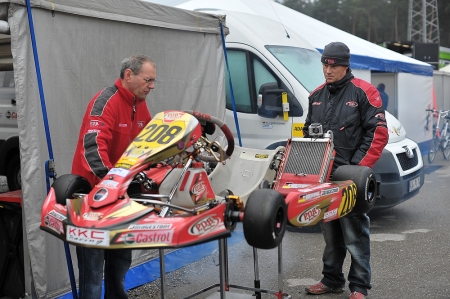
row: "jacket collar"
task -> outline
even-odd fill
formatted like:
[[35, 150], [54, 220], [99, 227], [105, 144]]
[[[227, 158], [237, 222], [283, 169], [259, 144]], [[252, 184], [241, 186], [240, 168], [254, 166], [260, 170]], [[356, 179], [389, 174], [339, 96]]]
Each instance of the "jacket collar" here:
[[350, 68], [349, 67], [348, 71], [344, 77], [340, 80], [336, 82], [329, 84], [327, 84], [328, 89], [331, 94], [333, 94], [335, 93], [344, 87], [347, 83], [351, 81], [354, 77], [352, 73]]
[[136, 105], [138, 105], [144, 102], [145, 102], [145, 98], [137, 98], [127, 89], [123, 87], [120, 77], [115, 82], [115, 86], [117, 87], [118, 91], [121, 96], [121, 98], [125, 100], [125, 102], [131, 106]]

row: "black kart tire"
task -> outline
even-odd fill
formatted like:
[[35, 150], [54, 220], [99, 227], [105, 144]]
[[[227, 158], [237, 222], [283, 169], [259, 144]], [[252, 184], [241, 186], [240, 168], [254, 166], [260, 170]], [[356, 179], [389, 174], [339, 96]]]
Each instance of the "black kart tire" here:
[[88, 193], [93, 189], [87, 179], [81, 176], [72, 174], [66, 174], [59, 177], [53, 182], [52, 187], [55, 193], [56, 201], [58, 203], [65, 206], [66, 204], [66, 199], [72, 198], [74, 193]]
[[351, 213], [363, 214], [367, 213], [372, 209], [375, 204], [376, 199], [378, 195], [378, 188], [376, 179], [375, 174], [371, 168], [363, 166], [349, 165], [344, 165], [337, 168], [333, 175], [332, 180], [335, 181], [339, 181], [352, 180], [356, 184], [357, 190], [356, 199], [356, 203]]
[[17, 154], [12, 157], [7, 165], [6, 171], [7, 183], [9, 191], [21, 190], [21, 171], [20, 156], [21, 155]]
[[284, 197], [277, 191], [270, 189], [257, 189], [250, 194], [245, 207], [243, 225], [244, 235], [247, 242], [250, 246], [261, 249], [272, 249], [278, 246], [282, 241], [286, 229], [287, 221], [287, 206]]
[[428, 154], [428, 161], [430, 164], [433, 163], [434, 160], [437, 152], [439, 148], [438, 141], [436, 139], [432, 139], [430, 142], [430, 146]]

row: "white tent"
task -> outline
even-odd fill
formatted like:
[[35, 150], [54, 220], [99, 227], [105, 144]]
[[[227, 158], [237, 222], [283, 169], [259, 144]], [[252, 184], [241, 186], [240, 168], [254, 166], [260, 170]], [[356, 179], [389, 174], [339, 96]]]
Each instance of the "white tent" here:
[[[152, 115], [164, 109], [186, 109], [202, 111], [223, 119], [225, 112], [224, 63], [221, 39], [221, 24], [223, 20], [218, 17], [134, 0], [105, 0], [101, 1], [79, 0], [31, 0], [31, 15], [28, 15], [25, 0], [0, 1], [7, 7], [13, 60], [20, 144], [25, 244], [24, 248], [25, 260], [26, 291], [30, 297], [34, 292], [38, 298], [53, 298], [71, 290], [63, 246], [63, 242], [39, 229], [40, 220], [40, 208], [47, 193], [45, 164], [53, 154], [58, 176], [70, 172], [73, 154], [82, 117], [88, 102], [97, 91], [112, 85], [118, 77], [122, 60], [134, 54], [146, 54], [154, 60], [157, 66], [157, 85], [147, 98]], [[155, 250], [142, 250], [133, 252], [134, 265], [156, 256]], [[35, 38], [42, 85], [38, 79], [33, 51], [32, 37]], [[76, 256], [74, 247], [70, 246], [74, 263], [75, 276], [77, 277]], [[43, 115], [48, 115], [49, 133], [47, 137]], [[45, 100], [45, 109], [41, 108], [41, 98]], [[40, 97], [40, 85], [43, 92]], [[29, 25], [29, 18], [34, 21]]]
[[[351, 67], [355, 75], [370, 82], [376, 86], [380, 83], [385, 83], [385, 90], [389, 96], [388, 111], [399, 119], [406, 130], [408, 137], [419, 143], [422, 149], [427, 151], [427, 142], [431, 137], [430, 132], [425, 130], [426, 116], [425, 110], [433, 104], [433, 67], [428, 64], [400, 54], [364, 40], [334, 27], [314, 19], [278, 3], [268, 0], [264, 1], [258, 0], [169, 0], [170, 5], [189, 10], [212, 12], [216, 9], [245, 12], [259, 15], [276, 20], [284, 25], [288, 35], [291, 30], [299, 34], [320, 51], [330, 42], [339, 41], [346, 43], [350, 47], [351, 57]], [[162, 0], [146, 0], [153, 2], [162, 2]]]
[[438, 70], [434, 71], [433, 82], [435, 94], [436, 102], [436, 109], [450, 110], [450, 65], [446, 65], [448, 66], [443, 67]]

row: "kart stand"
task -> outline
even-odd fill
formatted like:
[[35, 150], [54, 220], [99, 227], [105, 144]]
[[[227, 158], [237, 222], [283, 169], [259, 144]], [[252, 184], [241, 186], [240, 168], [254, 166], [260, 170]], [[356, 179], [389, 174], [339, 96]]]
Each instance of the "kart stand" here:
[[[192, 298], [209, 290], [217, 287], [219, 288], [218, 292], [206, 298], [216, 299], [217, 298], [223, 299], [227, 298], [236, 299], [261, 299], [261, 293], [269, 294], [273, 294], [276, 298], [281, 299], [284, 297], [290, 299], [291, 296], [283, 292], [282, 260], [282, 242], [278, 247], [278, 291], [263, 289], [260, 288], [259, 272], [258, 259], [258, 253], [256, 248], [253, 248], [254, 268], [254, 272], [255, 278], [254, 283], [254, 287], [250, 287], [231, 284], [229, 283], [228, 270], [228, 251], [227, 238], [222, 238], [218, 240], [219, 260], [219, 269], [220, 275], [218, 284], [214, 284], [183, 298], [184, 299]], [[161, 298], [164, 299], [165, 293], [165, 277], [164, 254], [162, 248], [159, 252], [160, 256], [161, 289]], [[229, 292], [230, 287], [254, 292], [253, 294], [242, 294]]]

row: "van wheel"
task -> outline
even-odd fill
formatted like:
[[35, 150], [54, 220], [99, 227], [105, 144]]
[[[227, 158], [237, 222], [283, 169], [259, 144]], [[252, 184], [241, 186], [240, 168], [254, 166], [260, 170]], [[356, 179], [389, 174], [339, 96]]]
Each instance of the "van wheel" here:
[[7, 178], [7, 182], [9, 191], [21, 190], [21, 173], [20, 156], [21, 155], [17, 154], [12, 157], [12, 158], [7, 165], [6, 174]]
[[243, 227], [245, 239], [250, 246], [261, 249], [271, 249], [277, 247], [282, 241], [286, 229], [287, 217], [287, 208], [284, 197], [277, 191], [270, 189], [257, 189], [251, 193], [246, 203], [244, 214]]
[[72, 174], [66, 174], [59, 177], [53, 182], [52, 187], [55, 193], [56, 201], [58, 203], [65, 206], [66, 204], [66, 199], [72, 199], [74, 193], [82, 193], [87, 194], [93, 189], [87, 179], [81, 176]]
[[344, 165], [337, 168], [332, 177], [332, 181], [339, 181], [352, 180], [356, 184], [357, 190], [356, 199], [356, 203], [354, 207], [351, 212], [354, 213], [363, 214], [367, 213], [372, 209], [375, 204], [375, 201], [378, 194], [378, 189], [376, 180], [375, 175], [372, 169], [368, 167], [363, 166], [349, 165]]

